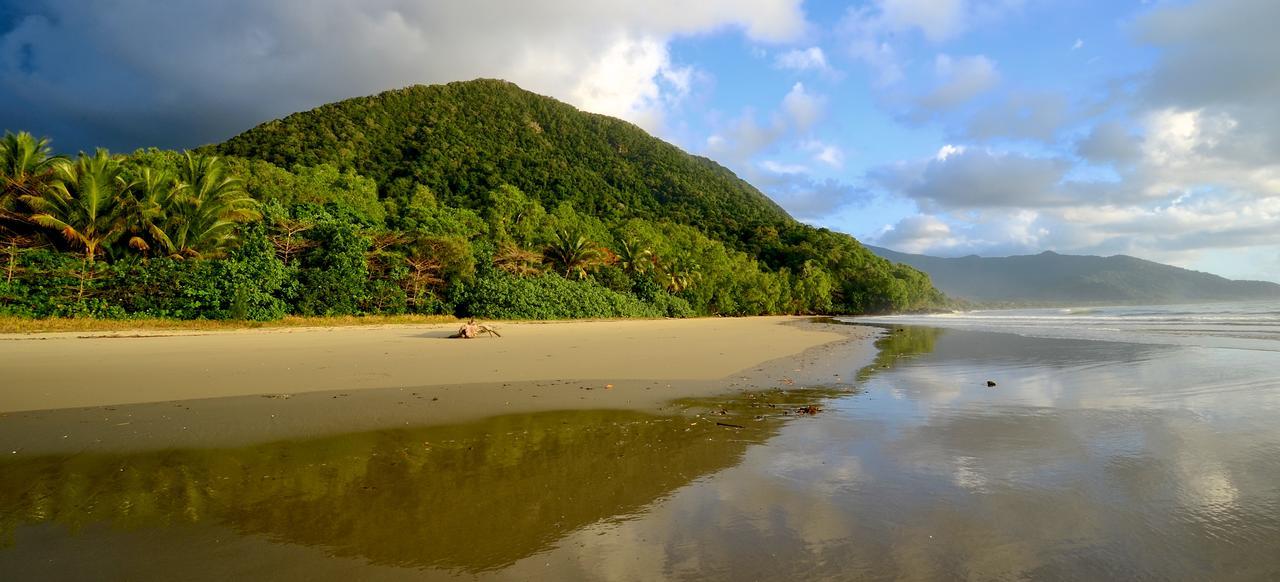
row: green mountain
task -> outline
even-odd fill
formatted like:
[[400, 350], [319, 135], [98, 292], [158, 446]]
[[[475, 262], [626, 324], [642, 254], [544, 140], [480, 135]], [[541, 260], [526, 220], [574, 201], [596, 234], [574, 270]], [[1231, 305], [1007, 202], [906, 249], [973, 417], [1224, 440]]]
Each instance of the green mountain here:
[[479, 80], [432, 86], [418, 86], [338, 102], [262, 124], [227, 141], [184, 153], [147, 148], [122, 157], [103, 150], [71, 159], [54, 158], [47, 141], [21, 132], [0, 137], [0, 252], [6, 266], [0, 284], [0, 315], [275, 319], [286, 315], [437, 314], [508, 319], [881, 312], [932, 308], [948, 301], [921, 271], [880, 258], [847, 235], [803, 225], [752, 186], [712, 160], [688, 154], [624, 121], [589, 113], [502, 81]]
[[956, 258], [945, 258], [899, 252], [877, 247], [867, 247], [874, 252], [890, 260], [904, 263], [926, 272], [940, 289], [953, 297], [982, 302], [1040, 303], [1167, 303], [1272, 299], [1280, 298], [1280, 284], [1260, 281], [1235, 281], [1207, 273], [1189, 270], [1123, 255], [1104, 257], [1094, 256], [1064, 255], [1048, 251], [1035, 255], [1000, 257], [969, 256]]
[[597, 242], [622, 244], [618, 227], [630, 221], [686, 225], [759, 263], [764, 272], [819, 273], [830, 275], [832, 303], [822, 311], [857, 312], [924, 308], [945, 300], [919, 271], [881, 260], [851, 237], [798, 223], [764, 194], [713, 160], [688, 154], [629, 123], [614, 118], [582, 112], [569, 105], [498, 80], [479, 80], [430, 86], [416, 86], [330, 104], [260, 125], [210, 149], [224, 155], [264, 161], [284, 169], [331, 165], [375, 180], [381, 200], [395, 208], [405, 208], [416, 190], [425, 187], [440, 205], [487, 215], [495, 203], [491, 191], [508, 186], [516, 188], [549, 212], [565, 206], [602, 222], [614, 240]]
[[367, 97], [348, 99], [260, 125], [214, 147], [221, 154], [267, 161], [281, 168], [332, 164], [376, 180], [386, 194], [402, 193], [413, 184], [425, 185], [443, 204], [480, 209], [486, 192], [508, 183], [535, 197], [547, 209], [568, 201], [578, 210], [609, 221], [626, 218], [661, 219], [697, 225], [720, 240], [744, 241], [761, 225], [789, 225], [795, 222], [768, 197], [712, 160], [688, 154], [629, 123], [606, 116], [582, 112], [569, 105], [498, 80], [479, 80], [429, 86], [414, 86]]

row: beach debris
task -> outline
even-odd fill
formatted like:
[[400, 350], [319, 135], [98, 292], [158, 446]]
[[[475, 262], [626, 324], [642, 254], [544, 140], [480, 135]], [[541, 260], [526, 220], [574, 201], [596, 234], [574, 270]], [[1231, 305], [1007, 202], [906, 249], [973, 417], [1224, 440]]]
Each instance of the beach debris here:
[[740, 425], [728, 423], [721, 422], [717, 422], [716, 425], [721, 426], [739, 429], [742, 429], [746, 427]]
[[482, 335], [490, 335], [501, 338], [501, 335], [493, 328], [486, 325], [476, 324], [473, 317], [454, 334], [448, 337], [451, 339], [473, 339]]
[[991, 380], [987, 380], [986, 382], [986, 386], [989, 387], [996, 387], [997, 383]]
[[815, 415], [822, 410], [821, 406], [815, 405], [808, 405], [806, 406], [799, 407], [794, 410], [795, 414], [800, 414]]

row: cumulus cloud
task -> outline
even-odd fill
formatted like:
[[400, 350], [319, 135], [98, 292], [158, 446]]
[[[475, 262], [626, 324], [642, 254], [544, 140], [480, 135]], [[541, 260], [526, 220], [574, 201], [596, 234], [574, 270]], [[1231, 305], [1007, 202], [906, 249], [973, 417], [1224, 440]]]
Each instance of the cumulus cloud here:
[[966, 3], [962, 0], [879, 0], [877, 4], [879, 9], [879, 17], [885, 27], [894, 31], [917, 29], [930, 41], [937, 42], [948, 40], [957, 35], [965, 27]]
[[1139, 24], [1139, 38], [1162, 50], [1161, 60], [1152, 73], [1146, 92], [1147, 98], [1159, 105], [1175, 105], [1187, 108], [1229, 105], [1263, 105], [1268, 101], [1273, 105], [1280, 96], [1280, 76], [1276, 75], [1272, 62], [1276, 54], [1280, 54], [1280, 37], [1275, 34], [1274, 22], [1280, 22], [1280, 4], [1269, 0], [1217, 0], [1161, 8], [1149, 13]]
[[768, 121], [761, 122], [754, 111], [748, 109], [734, 120], [707, 138], [706, 149], [708, 153], [731, 166], [741, 166], [749, 163], [751, 159], [769, 150], [788, 134], [789, 128], [783, 115], [772, 115]]
[[926, 253], [938, 254], [955, 245], [957, 241], [953, 235], [951, 228], [946, 222], [934, 216], [924, 215], [911, 215], [900, 220], [895, 224], [884, 228], [876, 238], [879, 244], [901, 252], [921, 254]]
[[1036, 252], [1048, 245], [1060, 243], [1047, 223], [1045, 215], [1038, 211], [1019, 209], [999, 209], [970, 214], [957, 221], [952, 217], [945, 221], [940, 215], [920, 214], [906, 217], [895, 224], [885, 226], [874, 237], [878, 244], [898, 251], [937, 256], [960, 256], [974, 254], [989, 256], [1003, 256]]
[[778, 54], [774, 61], [775, 67], [799, 71], [808, 71], [829, 72], [830, 68], [823, 50], [815, 46], [804, 49], [794, 49]]
[[988, 140], [998, 138], [1007, 138], [1029, 140], [1051, 143], [1072, 117], [1068, 100], [1063, 94], [1050, 92], [1018, 92], [1007, 96], [999, 101], [981, 108], [970, 118], [962, 133], [971, 140]]
[[939, 54], [935, 60], [935, 72], [938, 82], [934, 89], [917, 100], [917, 106], [925, 110], [934, 111], [953, 109], [996, 86], [1000, 79], [995, 63], [984, 55], [953, 57], [946, 54]]
[[1115, 164], [1127, 166], [1138, 160], [1141, 155], [1139, 138], [1131, 133], [1123, 124], [1116, 122], [1104, 122], [1096, 125], [1092, 128], [1087, 136], [1077, 142], [1076, 151], [1080, 156], [1093, 163], [1106, 164]]
[[[838, 146], [813, 138], [810, 131], [825, 113], [826, 97], [809, 91], [802, 83], [795, 83], [779, 103], [777, 110], [763, 118], [750, 108], [717, 130], [706, 140], [706, 152], [722, 161], [748, 181], [759, 188], [795, 217], [803, 219], [822, 218], [838, 209], [866, 200], [866, 191], [841, 180], [815, 178], [813, 168], [803, 163], [784, 160], [798, 152], [807, 153], [810, 159], [829, 169], [839, 169], [844, 163], [844, 152]], [[770, 159], [760, 159], [766, 155], [771, 155]]]
[[1044, 158], [945, 146], [933, 159], [889, 165], [872, 170], [868, 175], [883, 188], [916, 201], [923, 209], [1017, 208], [1033, 208], [1068, 204], [1071, 200], [1062, 182], [1071, 164], [1059, 158]]
[[831, 168], [839, 168], [843, 167], [845, 154], [841, 148], [835, 145], [816, 140], [805, 140], [800, 144], [802, 149], [811, 153], [813, 159]]
[[[1280, 20], [1280, 3], [1264, 0], [1216, 0], [1190, 3], [1169, 3], [1154, 7], [1135, 21], [1136, 39], [1156, 49], [1157, 60], [1145, 74], [1115, 82], [1131, 89], [1113, 92], [1093, 105], [1073, 108], [1061, 94], [1014, 95], [977, 111], [960, 136], [974, 142], [1000, 137], [1037, 140], [1041, 154], [946, 148], [932, 158], [902, 162], [874, 169], [867, 176], [883, 190], [913, 199], [925, 214], [945, 223], [948, 233], [922, 219], [888, 229], [881, 235], [916, 249], [953, 254], [968, 252], [991, 254], [1021, 248], [1104, 254], [1126, 253], [1186, 265], [1220, 249], [1248, 249], [1252, 256], [1273, 255], [1280, 246], [1280, 79], [1270, 67], [1271, 55], [1280, 54], [1280, 39], [1269, 24]], [[1079, 126], [1070, 139], [1063, 140], [1064, 127]]]
[[791, 119], [796, 130], [801, 133], [807, 132], [822, 115], [825, 104], [825, 97], [808, 92], [802, 83], [796, 82], [783, 100], [783, 108]]
[[801, 219], [817, 219], [831, 214], [841, 208], [862, 203], [868, 200], [869, 196], [865, 190], [835, 179], [814, 179], [807, 172], [808, 168], [767, 162], [762, 165], [764, 172], [755, 172], [752, 181], [763, 189], [775, 201], [795, 217]]
[[996, 20], [1005, 14], [1020, 7], [1023, 0], [875, 0], [868, 3], [849, 7], [836, 29], [846, 42], [847, 52], [852, 58], [861, 61], [873, 70], [875, 83], [881, 87], [893, 84], [903, 79], [905, 64], [894, 45], [904, 33], [917, 33], [928, 42], [935, 44], [954, 39], [978, 24]]
[[597, 112], [622, 116], [654, 129], [662, 123], [663, 110], [688, 89], [690, 69], [673, 62], [666, 48], [671, 38], [734, 27], [756, 42], [794, 40], [806, 28], [800, 0], [713, 0], [690, 5], [669, 0], [598, 3], [587, 0], [540, 0], [516, 3], [492, 0], [461, 3], [406, 0], [287, 0], [260, 2], [254, 0], [190, 3], [125, 0], [109, 3], [45, 0], [30, 3], [0, 39], [0, 124], [64, 136], [62, 145], [132, 147], [140, 145], [187, 146], [223, 138], [268, 119], [331, 101], [407, 85], [486, 77], [504, 78]]

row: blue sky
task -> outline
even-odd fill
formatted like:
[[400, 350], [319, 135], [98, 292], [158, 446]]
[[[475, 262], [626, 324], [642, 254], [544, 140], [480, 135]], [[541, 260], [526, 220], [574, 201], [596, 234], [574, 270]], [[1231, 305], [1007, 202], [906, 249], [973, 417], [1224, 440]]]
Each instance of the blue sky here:
[[899, 250], [931, 254], [1124, 253], [1239, 278], [1280, 280], [1280, 74], [1272, 62], [1280, 50], [1280, 3], [1273, 0], [867, 0], [856, 2], [782, 0], [627, 1], [555, 0], [446, 2], [442, 0], [229, 0], [210, 2], [29, 0], [0, 2], [0, 126], [50, 135], [64, 151], [104, 145], [120, 151], [142, 146], [185, 147], [221, 140], [265, 120], [335, 100], [413, 84], [498, 76], [589, 110], [623, 117], [694, 153], [711, 156], [758, 186], [799, 218]]

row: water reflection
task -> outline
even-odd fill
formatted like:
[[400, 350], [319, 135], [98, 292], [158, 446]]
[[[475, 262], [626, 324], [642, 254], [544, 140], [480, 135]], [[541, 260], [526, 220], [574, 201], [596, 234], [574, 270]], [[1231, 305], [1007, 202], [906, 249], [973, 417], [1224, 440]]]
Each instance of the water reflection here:
[[88, 528], [104, 525], [122, 531], [205, 525], [229, 526], [241, 535], [260, 535], [275, 541], [325, 548], [327, 555], [357, 557], [374, 564], [477, 572], [499, 568], [541, 550], [565, 534], [601, 520], [622, 519], [693, 480], [735, 464], [746, 448], [776, 432], [779, 416], [825, 395], [821, 392], [791, 395], [777, 391], [738, 398], [679, 402], [687, 415], [664, 416], [622, 411], [584, 411], [505, 416], [465, 425], [382, 431], [230, 449], [174, 450], [148, 453], [59, 455], [0, 462], [0, 549], [0, 564], [22, 562], [18, 531], [24, 527], [55, 523], [72, 536]]
[[[883, 336], [876, 361], [859, 374], [857, 394], [832, 389], [781, 391], [681, 402], [691, 412], [667, 417], [628, 412], [575, 412], [504, 417], [462, 426], [388, 431], [233, 449], [37, 458], [0, 463], [0, 528], [10, 548], [0, 551], [0, 571], [41, 572], [32, 550], [84, 535], [107, 545], [131, 532], [227, 527], [237, 534], [318, 552], [293, 561], [332, 573], [340, 557], [358, 561], [344, 576], [370, 579], [377, 564], [417, 578], [422, 572], [488, 579], [923, 580], [1075, 579], [1248, 580], [1280, 578], [1280, 382], [1280, 353], [1043, 339], [905, 326]], [[256, 575], [277, 578], [284, 560], [271, 560]], [[793, 414], [811, 402], [825, 409], [815, 416]], [[207, 568], [245, 559], [239, 554], [203, 564]], [[195, 554], [189, 544], [166, 551]], [[59, 536], [37, 535], [52, 524]]]
[[[635, 521], [593, 525], [571, 534], [562, 547], [516, 565], [509, 572], [528, 573], [549, 563], [560, 578], [761, 580], [780, 579], [957, 580], [1058, 579], [1260, 580], [1280, 577], [1280, 428], [1273, 421], [1280, 408], [1280, 359], [1274, 354], [1024, 338], [958, 331], [934, 333], [907, 329], [881, 340], [886, 352], [863, 376], [864, 392], [828, 402], [827, 413], [808, 422], [789, 424], [764, 443], [750, 447], [739, 464], [685, 487]], [[998, 387], [987, 388], [986, 378], [999, 378]], [[643, 567], [630, 561], [644, 555]]]

